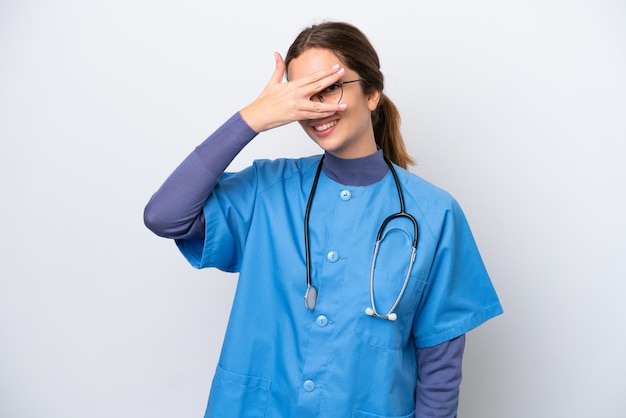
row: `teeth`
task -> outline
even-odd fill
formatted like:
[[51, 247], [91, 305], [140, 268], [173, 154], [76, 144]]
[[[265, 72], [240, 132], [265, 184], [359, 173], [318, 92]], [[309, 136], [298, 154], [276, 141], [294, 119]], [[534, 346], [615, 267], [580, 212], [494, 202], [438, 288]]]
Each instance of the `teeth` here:
[[313, 126], [316, 131], [323, 131], [328, 129], [336, 125], [337, 123], [337, 121], [333, 121], [326, 124], [317, 126]]

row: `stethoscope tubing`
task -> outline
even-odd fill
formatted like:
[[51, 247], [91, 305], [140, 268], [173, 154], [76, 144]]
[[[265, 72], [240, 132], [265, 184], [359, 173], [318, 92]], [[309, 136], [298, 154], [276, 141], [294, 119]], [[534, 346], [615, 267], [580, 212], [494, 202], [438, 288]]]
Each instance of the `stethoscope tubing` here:
[[[369, 316], [395, 321], [397, 317], [395, 310], [399, 304], [406, 290], [415, 260], [418, 240], [418, 224], [415, 218], [410, 214], [405, 211], [404, 197], [398, 176], [390, 160], [384, 154], [383, 156], [385, 161], [389, 167], [394, 179], [400, 204], [400, 211], [391, 215], [384, 219], [378, 231], [374, 251], [370, 272], [370, 300], [371, 306], [365, 309], [365, 313]], [[380, 314], [376, 309], [374, 284], [375, 268], [380, 245], [385, 235], [385, 231], [388, 223], [397, 218], [405, 218], [410, 220], [413, 226], [414, 231], [412, 243], [412, 251], [410, 260], [406, 275], [404, 279], [402, 287], [394, 303], [386, 314]], [[304, 296], [306, 309], [314, 310], [316, 305], [318, 293], [316, 288], [312, 285], [311, 272], [311, 263], [309, 233], [309, 218], [313, 200], [323, 163], [324, 155], [322, 155], [317, 168], [305, 210], [304, 225], [304, 238], [305, 248], [307, 289]]]
[[325, 156], [322, 155], [317, 168], [305, 210], [304, 225], [304, 236], [306, 265], [306, 273], [307, 289], [305, 295], [304, 294], [305, 305], [307, 309], [312, 310], [315, 308], [318, 293], [316, 288], [312, 286], [311, 271], [309, 232], [309, 217], [312, 205], [314, 195], [316, 190], [322, 167], [323, 161]]
[[[369, 316], [373, 316], [378, 318], [387, 319], [393, 321], [397, 320], [397, 314], [394, 312], [405, 293], [412, 271], [416, 255], [416, 245], [412, 245], [412, 251], [410, 260], [402, 287], [395, 301], [386, 314], [381, 314], [377, 311], [375, 299], [374, 279], [375, 275], [375, 267], [378, 255], [379, 248], [381, 243], [384, 238], [383, 234], [376, 242], [370, 270], [370, 300], [371, 306], [365, 309], [365, 313]], [[384, 228], [384, 224], [380, 229], [382, 231]]]

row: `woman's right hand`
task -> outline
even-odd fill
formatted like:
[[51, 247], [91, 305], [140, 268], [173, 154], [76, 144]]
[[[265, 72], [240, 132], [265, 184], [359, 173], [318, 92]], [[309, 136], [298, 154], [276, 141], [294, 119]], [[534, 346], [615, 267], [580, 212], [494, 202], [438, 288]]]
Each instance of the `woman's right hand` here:
[[259, 96], [250, 104], [240, 111], [241, 116], [254, 131], [261, 132], [296, 121], [322, 118], [330, 116], [337, 112], [345, 109], [347, 105], [340, 103], [323, 103], [310, 98], [320, 91], [339, 80], [345, 70], [338, 64], [326, 70], [321, 70], [304, 77], [295, 80], [284, 82], [283, 78], [286, 70], [284, 61], [280, 53], [275, 53], [276, 67], [269, 82]]

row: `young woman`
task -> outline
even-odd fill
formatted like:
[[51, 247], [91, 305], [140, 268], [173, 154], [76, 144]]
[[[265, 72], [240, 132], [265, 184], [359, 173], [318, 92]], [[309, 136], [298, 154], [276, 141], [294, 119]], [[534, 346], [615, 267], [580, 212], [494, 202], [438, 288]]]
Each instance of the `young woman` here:
[[[405, 170], [412, 162], [400, 136], [398, 111], [385, 94], [378, 56], [369, 41], [355, 26], [335, 21], [307, 27], [295, 40], [284, 59], [276, 53], [276, 67], [269, 83], [256, 100], [236, 113], [183, 161], [151, 199], [145, 210], [145, 224], [158, 235], [175, 239], [181, 252], [195, 268], [214, 267], [239, 274], [238, 285], [205, 416], [221, 418], [262, 417], [456, 417], [465, 333], [502, 311], [461, 208], [449, 194]], [[259, 133], [296, 121], [322, 150], [324, 154], [297, 159], [262, 160], [238, 173], [223, 172], [239, 151]]]

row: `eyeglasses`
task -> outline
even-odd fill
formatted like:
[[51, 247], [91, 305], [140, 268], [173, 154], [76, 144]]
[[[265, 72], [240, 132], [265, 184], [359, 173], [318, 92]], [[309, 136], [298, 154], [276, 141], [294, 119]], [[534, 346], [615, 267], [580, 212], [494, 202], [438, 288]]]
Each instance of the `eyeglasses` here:
[[320, 102], [333, 103], [339, 103], [343, 96], [343, 85], [356, 82], [366, 81], [362, 79], [355, 79], [357, 80], [342, 81], [334, 83], [324, 89], [316, 94], [317, 97]]

